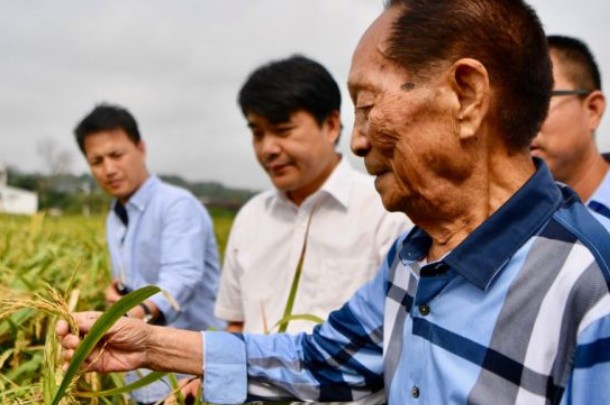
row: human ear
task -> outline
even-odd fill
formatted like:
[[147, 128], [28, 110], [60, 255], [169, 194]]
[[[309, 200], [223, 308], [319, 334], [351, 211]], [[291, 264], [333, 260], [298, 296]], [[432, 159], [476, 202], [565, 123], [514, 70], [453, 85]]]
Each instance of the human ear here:
[[481, 63], [476, 60], [468, 58], [464, 58], [457, 61], [453, 64], [451, 72], [452, 86], [457, 97], [458, 105], [455, 113], [461, 139], [467, 139], [474, 136], [478, 133], [482, 123], [488, 112], [490, 101], [490, 91], [489, 76], [487, 70]]
[[147, 149], [146, 150], [146, 145], [144, 141], [140, 140], [136, 145], [136, 148], [145, 155], [146, 155]]
[[585, 106], [586, 106], [589, 117], [588, 116], [589, 129], [593, 134], [599, 125], [605, 110], [606, 104], [605, 97], [603, 93], [599, 90], [595, 90], [588, 95], [585, 101]]
[[327, 117], [323, 125], [327, 128], [327, 134], [329, 142], [334, 145], [336, 143], [341, 131], [341, 120], [339, 111], [333, 110]]

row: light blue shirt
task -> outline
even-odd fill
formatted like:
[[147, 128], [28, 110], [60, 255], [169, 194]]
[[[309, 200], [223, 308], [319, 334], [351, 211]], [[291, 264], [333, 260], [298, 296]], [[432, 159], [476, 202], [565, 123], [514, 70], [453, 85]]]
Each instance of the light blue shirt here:
[[[127, 287], [133, 290], [149, 285], [156, 285], [169, 294], [180, 307], [176, 308], [161, 293], [149, 298], [163, 314], [168, 326], [191, 330], [222, 329], [226, 324], [214, 317], [213, 312], [219, 281], [218, 251], [211, 219], [203, 205], [188, 191], [162, 182], [155, 176], [150, 176], [125, 205], [129, 220], [126, 228], [112, 209], [106, 220], [107, 241], [111, 260], [113, 280], [122, 280]], [[142, 402], [154, 402], [163, 396], [150, 399], [136, 398]], [[167, 387], [161, 387], [163, 392], [168, 392]]]
[[587, 206], [592, 210], [604, 216], [610, 220], [610, 169], [606, 174], [604, 178], [587, 203]]
[[223, 332], [204, 332], [204, 376], [203, 393], [207, 401], [215, 403], [235, 403], [258, 399], [286, 400], [296, 398], [320, 401], [349, 401], [385, 388], [389, 405], [416, 404], [607, 404], [610, 397], [610, 235], [583, 205], [571, 189], [555, 184], [547, 167], [537, 159], [538, 171], [513, 197], [440, 261], [422, 265], [432, 240], [419, 227], [398, 239], [390, 251], [376, 278], [359, 290], [352, 299], [310, 334], [288, 335], [231, 334]]

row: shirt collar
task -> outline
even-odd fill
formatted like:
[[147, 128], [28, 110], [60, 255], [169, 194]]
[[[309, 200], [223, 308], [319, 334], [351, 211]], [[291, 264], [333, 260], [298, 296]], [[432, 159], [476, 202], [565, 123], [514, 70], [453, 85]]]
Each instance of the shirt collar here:
[[591, 197], [590, 197], [589, 201], [594, 201], [605, 206], [610, 209], [610, 169], [608, 171], [600, 184]]
[[322, 185], [321, 190], [332, 197], [344, 207], [347, 209], [352, 185], [350, 178], [350, 173], [353, 169], [344, 157], [341, 156], [338, 164], [324, 184]]
[[[320, 188], [306, 199], [303, 203], [304, 204], [309, 200], [317, 200], [321, 194], [326, 194], [333, 198], [345, 208], [347, 209], [352, 186], [350, 173], [353, 169], [347, 160], [342, 155], [338, 164]], [[294, 205], [286, 196], [285, 192], [276, 189], [275, 192], [271, 194], [272, 199], [271, 204], [275, 203], [279, 203], [287, 205]]]
[[160, 183], [160, 179], [154, 175], [149, 175], [145, 181], [136, 191], [129, 199], [126, 206], [130, 206], [141, 212], [143, 211], [148, 203], [152, 199], [155, 190]]
[[[486, 220], [444, 258], [444, 262], [470, 282], [482, 289], [486, 289], [495, 277], [520, 247], [546, 223], [562, 202], [561, 191], [555, 183], [547, 166], [539, 158], [534, 158], [537, 170], [531, 178], [501, 207]], [[415, 228], [405, 240], [400, 252], [400, 258], [404, 261], [418, 260], [426, 255], [432, 242], [430, 237], [421, 229]]]

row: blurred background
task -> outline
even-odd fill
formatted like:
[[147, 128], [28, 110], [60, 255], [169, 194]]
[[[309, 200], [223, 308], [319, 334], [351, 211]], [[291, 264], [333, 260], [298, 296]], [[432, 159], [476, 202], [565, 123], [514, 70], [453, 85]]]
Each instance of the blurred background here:
[[[150, 168], [153, 172], [178, 176], [189, 181], [216, 182], [228, 187], [259, 190], [269, 186], [267, 178], [255, 161], [250, 144], [250, 135], [236, 103], [236, 95], [247, 74], [262, 63], [300, 53], [318, 60], [328, 68], [340, 84], [344, 97], [342, 114], [345, 127], [340, 149], [358, 168], [363, 166], [348, 150], [353, 114], [345, 85], [352, 52], [360, 36], [382, 9], [382, 0], [0, 0], [0, 151], [0, 164], [23, 173], [37, 172], [43, 174], [71, 173], [76, 175], [87, 173], [87, 167], [73, 139], [72, 131], [77, 121], [98, 103], [105, 101], [124, 105], [135, 115], [148, 146]], [[594, 0], [534, 0], [529, 2], [536, 9], [548, 32], [575, 35], [585, 40], [597, 56], [604, 79], [610, 80], [610, 49], [604, 45], [610, 42], [607, 18], [610, 14], [610, 2]], [[602, 150], [610, 151], [610, 117], [606, 117], [598, 134], [598, 142]]]

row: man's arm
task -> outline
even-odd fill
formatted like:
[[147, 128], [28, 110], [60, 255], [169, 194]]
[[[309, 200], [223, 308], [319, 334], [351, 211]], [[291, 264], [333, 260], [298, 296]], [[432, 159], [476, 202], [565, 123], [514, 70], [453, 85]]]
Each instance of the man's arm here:
[[[90, 370], [104, 373], [128, 371], [144, 367], [159, 371], [176, 372], [194, 375], [202, 375], [203, 365], [202, 334], [198, 332], [150, 325], [136, 319], [124, 317], [119, 320], [107, 333], [104, 339], [104, 343], [99, 345], [89, 357], [85, 366]], [[75, 349], [81, 341], [80, 337], [69, 333], [68, 324], [64, 321], [59, 321], [56, 330], [64, 349], [64, 357], [65, 361], [71, 361]], [[101, 314], [100, 312], [82, 312], [73, 314], [82, 335], [87, 333]]]
[[205, 332], [205, 359], [204, 392], [205, 400], [215, 403], [240, 403], [247, 400], [289, 401], [294, 399], [317, 401], [349, 401], [367, 396], [383, 388], [383, 332], [385, 293], [385, 282], [387, 275], [387, 260], [382, 269], [372, 281], [361, 288], [352, 299], [339, 310], [331, 313], [327, 322], [315, 328], [312, 334], [291, 335], [287, 334], [247, 334], [239, 335], [221, 332]]
[[[201, 333], [149, 325], [139, 320], [123, 317], [108, 332], [102, 345], [89, 358], [88, 369], [101, 372], [126, 371], [144, 367], [160, 371], [170, 371], [201, 376], [205, 365], [204, 394], [208, 401], [216, 403], [239, 403], [245, 401], [249, 391], [252, 398], [282, 399], [287, 398], [321, 401], [347, 401], [364, 397], [383, 388], [383, 337], [385, 289], [389, 269], [396, 259], [384, 260], [381, 270], [373, 280], [361, 288], [352, 299], [339, 310], [331, 313], [328, 321], [316, 327], [313, 334], [287, 335], [234, 334], [225, 332], [205, 332], [203, 339]], [[81, 338], [71, 334], [65, 321], [60, 321], [56, 329], [64, 348], [64, 358], [69, 361]], [[100, 313], [85, 312], [74, 315], [83, 334], [88, 332]]]
[[[607, 404], [610, 397], [610, 360], [610, 315], [607, 315], [586, 327], [579, 335], [572, 368], [563, 397], [562, 404], [585, 404], [598, 405]], [[598, 305], [597, 310], [601, 309], [602, 305]]]
[[[164, 208], [163, 223], [160, 246], [161, 253], [157, 286], [167, 292], [180, 307], [184, 307], [188, 302], [196, 286], [201, 282], [205, 268], [205, 247], [209, 237], [213, 237], [211, 231], [211, 220], [201, 209], [198, 202], [189, 198], [183, 197], [170, 206]], [[164, 317], [167, 322], [172, 322], [178, 314], [178, 310], [163, 295], [156, 295], [149, 300]]]

